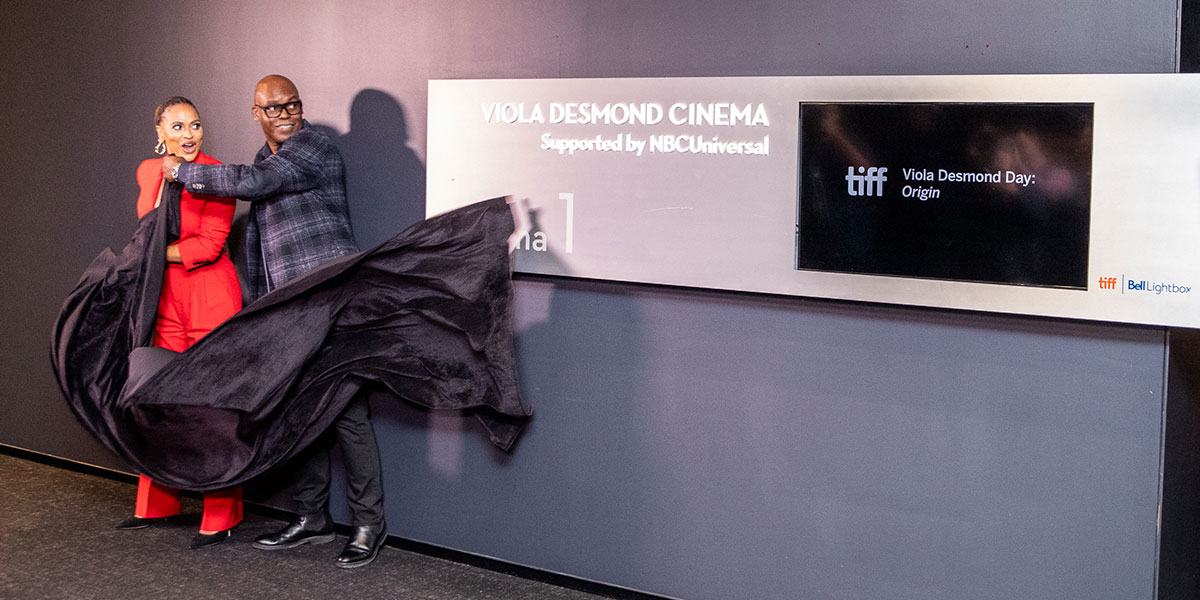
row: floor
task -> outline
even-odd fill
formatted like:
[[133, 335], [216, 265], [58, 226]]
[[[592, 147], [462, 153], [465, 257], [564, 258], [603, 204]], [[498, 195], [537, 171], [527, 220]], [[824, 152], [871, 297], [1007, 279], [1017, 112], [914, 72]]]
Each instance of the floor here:
[[153, 598], [400, 598], [416, 600], [513, 600], [517, 599], [590, 600], [607, 598], [385, 546], [375, 563], [359, 569], [338, 569], [333, 562], [346, 540], [343, 536], [333, 543], [272, 552], [256, 550], [250, 544], [255, 536], [281, 527], [281, 521], [250, 513], [228, 542], [192, 551], [187, 547], [199, 521], [200, 502], [186, 498], [180, 522], [131, 531], [117, 531], [113, 526], [131, 514], [135, 486], [129, 483], [46, 465], [21, 458], [0, 454], [0, 598], [7, 600]]

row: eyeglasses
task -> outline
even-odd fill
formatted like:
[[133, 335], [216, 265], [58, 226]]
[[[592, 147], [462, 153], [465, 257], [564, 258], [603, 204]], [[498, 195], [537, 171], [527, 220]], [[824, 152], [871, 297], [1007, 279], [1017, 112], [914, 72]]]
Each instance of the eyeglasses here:
[[295, 115], [300, 113], [302, 108], [302, 101], [296, 101], [283, 104], [279, 104], [266, 106], [254, 105], [263, 111], [268, 118], [276, 118], [281, 116], [282, 112], [286, 111], [290, 115]]

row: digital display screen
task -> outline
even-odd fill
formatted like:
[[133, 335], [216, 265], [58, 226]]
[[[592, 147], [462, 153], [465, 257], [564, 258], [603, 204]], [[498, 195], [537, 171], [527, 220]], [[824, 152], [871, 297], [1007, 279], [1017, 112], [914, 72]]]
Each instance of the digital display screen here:
[[820, 271], [1076, 289], [1087, 289], [1092, 168], [1093, 104], [1087, 103], [800, 103], [796, 269]]

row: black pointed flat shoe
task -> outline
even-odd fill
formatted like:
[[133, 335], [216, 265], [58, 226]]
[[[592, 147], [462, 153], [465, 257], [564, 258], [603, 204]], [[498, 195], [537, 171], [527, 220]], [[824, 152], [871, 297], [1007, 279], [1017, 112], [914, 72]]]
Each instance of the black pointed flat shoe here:
[[168, 517], [144, 518], [133, 516], [117, 524], [115, 528], [119, 530], [132, 530], [145, 528], [157, 523], [165, 522]]
[[227, 540], [231, 535], [231, 529], [210, 534], [198, 533], [192, 538], [190, 545], [190, 549], [196, 549], [221, 543]]

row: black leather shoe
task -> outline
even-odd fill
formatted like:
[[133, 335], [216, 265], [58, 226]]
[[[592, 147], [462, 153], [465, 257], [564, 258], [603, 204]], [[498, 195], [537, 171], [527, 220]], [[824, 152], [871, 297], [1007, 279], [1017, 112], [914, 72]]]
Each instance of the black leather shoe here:
[[328, 514], [320, 513], [311, 515], [301, 515], [291, 522], [284, 528], [276, 532], [262, 535], [257, 537], [252, 544], [255, 548], [266, 550], [272, 550], [292, 548], [305, 544], [320, 544], [327, 543], [335, 539], [333, 523]]
[[341, 568], [354, 568], [364, 566], [372, 562], [378, 555], [386, 539], [386, 523], [382, 522], [374, 525], [356, 526], [345, 548], [336, 560], [336, 565]]
[[231, 535], [231, 529], [210, 534], [198, 533], [192, 538], [190, 545], [190, 549], [197, 549], [203, 547], [221, 543], [227, 540]]
[[153, 524], [163, 522], [167, 519], [167, 517], [149, 518], [143, 518], [134, 516], [127, 519], [116, 525], [116, 529], [121, 530], [132, 530], [146, 528]]

